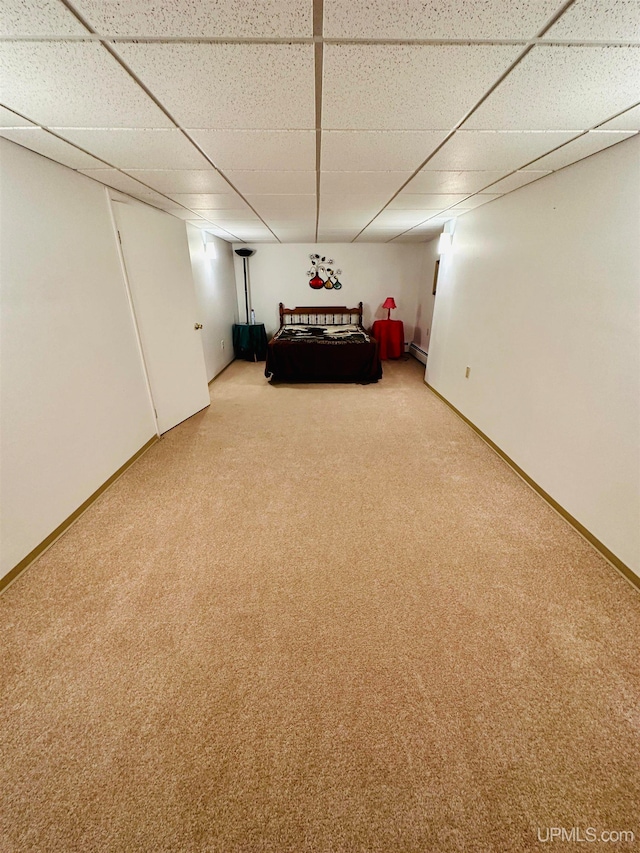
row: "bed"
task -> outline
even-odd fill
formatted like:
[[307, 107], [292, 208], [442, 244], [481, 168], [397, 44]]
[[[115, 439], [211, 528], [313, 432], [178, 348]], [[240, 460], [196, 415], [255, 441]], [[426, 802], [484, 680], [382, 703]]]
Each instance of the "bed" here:
[[344, 306], [285, 308], [282, 302], [279, 306], [280, 327], [267, 346], [265, 376], [272, 381], [335, 382], [353, 382], [365, 384], [376, 382], [383, 376], [377, 340], [367, 333], [362, 324], [362, 301], [355, 309]]

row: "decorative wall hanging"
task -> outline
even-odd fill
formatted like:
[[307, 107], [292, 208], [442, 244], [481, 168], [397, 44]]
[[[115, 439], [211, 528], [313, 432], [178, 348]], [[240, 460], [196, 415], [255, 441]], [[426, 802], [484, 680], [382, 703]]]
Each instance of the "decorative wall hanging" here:
[[338, 290], [342, 288], [342, 284], [339, 280], [338, 276], [342, 274], [342, 270], [333, 268], [334, 260], [318, 254], [310, 254], [311, 268], [307, 271], [310, 287], [317, 290], [322, 288]]

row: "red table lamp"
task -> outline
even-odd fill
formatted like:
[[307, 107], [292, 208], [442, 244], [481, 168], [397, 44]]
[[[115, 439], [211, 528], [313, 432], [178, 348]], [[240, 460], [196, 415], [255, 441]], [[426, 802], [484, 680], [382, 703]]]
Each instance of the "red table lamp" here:
[[395, 309], [397, 307], [395, 301], [393, 297], [387, 297], [382, 307], [388, 309], [388, 315], [387, 319], [390, 320], [390, 313], [391, 309]]

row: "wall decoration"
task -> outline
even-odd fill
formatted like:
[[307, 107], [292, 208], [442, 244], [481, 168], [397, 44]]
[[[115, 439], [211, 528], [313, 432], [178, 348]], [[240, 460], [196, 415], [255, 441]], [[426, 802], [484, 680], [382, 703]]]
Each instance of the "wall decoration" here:
[[338, 276], [342, 275], [342, 270], [333, 268], [334, 260], [318, 254], [310, 254], [311, 266], [307, 273], [310, 279], [309, 283], [311, 288], [318, 290], [323, 288], [338, 290], [342, 288], [342, 284], [339, 280]]

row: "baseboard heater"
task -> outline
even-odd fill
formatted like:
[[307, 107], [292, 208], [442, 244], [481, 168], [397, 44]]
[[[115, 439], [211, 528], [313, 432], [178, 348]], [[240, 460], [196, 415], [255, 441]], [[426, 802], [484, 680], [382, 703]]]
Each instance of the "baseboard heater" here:
[[411, 343], [409, 347], [410, 352], [420, 361], [425, 364], [427, 363], [428, 353], [415, 343]]

